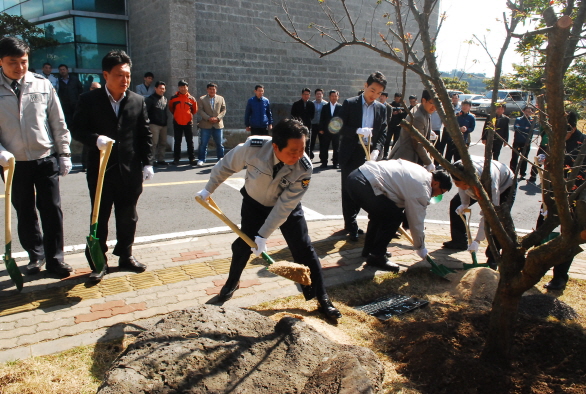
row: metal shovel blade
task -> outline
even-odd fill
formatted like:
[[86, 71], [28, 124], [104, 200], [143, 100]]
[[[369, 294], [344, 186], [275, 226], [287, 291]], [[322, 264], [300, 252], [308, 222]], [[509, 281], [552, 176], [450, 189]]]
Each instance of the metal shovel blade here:
[[94, 266], [95, 272], [101, 272], [106, 264], [104, 254], [101, 248], [99, 240], [100, 239], [95, 236], [96, 232], [98, 223], [96, 221], [91, 227], [90, 235], [86, 239], [90, 257]]
[[21, 291], [23, 287], [23, 279], [22, 274], [19, 269], [15, 261], [11, 256], [11, 242], [6, 245], [6, 251], [4, 257], [4, 263], [6, 267], [8, 274], [18, 290]]

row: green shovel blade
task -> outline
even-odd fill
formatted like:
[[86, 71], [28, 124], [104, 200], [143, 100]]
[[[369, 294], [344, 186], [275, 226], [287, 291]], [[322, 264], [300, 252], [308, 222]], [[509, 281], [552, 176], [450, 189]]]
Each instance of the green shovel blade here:
[[[274, 261], [266, 252], [262, 252], [261, 257], [270, 265], [271, 265], [275, 262]], [[268, 267], [267, 268], [268, 270]]]
[[99, 240], [95, 235], [97, 230], [97, 222], [91, 225], [90, 235], [86, 238], [90, 256], [96, 272], [101, 272], [105, 265], [105, 261], [104, 254], [101, 248]]
[[425, 258], [430, 264], [432, 268], [431, 267], [431, 272], [447, 280], [446, 275], [451, 274], [449, 273], [453, 273], [457, 272], [449, 268], [442, 264], [437, 264], [429, 255]]
[[471, 251], [472, 261], [473, 259], [473, 264], [471, 264], [463, 263], [463, 268], [466, 270], [474, 268], [483, 267], [489, 267], [487, 263], [481, 264], [478, 263], [476, 255], [476, 252]]
[[6, 246], [4, 259], [4, 263], [6, 267], [8, 273], [13, 282], [18, 290], [21, 291], [23, 287], [23, 279], [22, 274], [19, 269], [15, 261], [11, 256], [11, 241]]

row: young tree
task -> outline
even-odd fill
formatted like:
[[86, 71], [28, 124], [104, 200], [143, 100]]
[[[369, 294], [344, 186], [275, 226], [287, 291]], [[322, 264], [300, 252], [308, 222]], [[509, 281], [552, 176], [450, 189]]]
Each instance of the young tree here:
[[59, 42], [52, 38], [46, 38], [44, 29], [37, 26], [20, 16], [16, 16], [5, 13], [0, 13], [0, 37], [11, 36], [20, 38], [29, 44], [31, 51], [42, 48], [57, 45]]
[[[276, 16], [276, 22], [292, 41], [304, 45], [321, 57], [330, 55], [347, 46], [361, 46], [403, 66], [404, 70], [416, 73], [427, 89], [433, 92], [434, 99], [441, 104], [436, 107], [461, 157], [466, 171], [462, 173], [444, 159], [430, 143], [405, 119], [402, 124], [431, 154], [444, 168], [470, 185], [475, 191], [484, 214], [490, 247], [496, 252], [493, 237], [499, 242], [503, 252], [496, 254], [501, 275], [491, 313], [489, 331], [483, 356], [496, 361], [506, 361], [511, 351], [519, 301], [523, 293], [536, 284], [552, 266], [579, 253], [581, 244], [586, 242], [586, 204], [584, 192], [586, 182], [576, 189], [574, 182], [586, 153], [586, 146], [582, 149], [569, 179], [564, 178], [564, 141], [567, 123], [563, 105], [563, 76], [578, 45], [584, 26], [582, 15], [586, 13], [586, 1], [566, 0], [564, 9], [556, 11], [547, 6], [541, 7], [548, 26], [525, 35], [544, 35], [545, 65], [544, 83], [547, 88], [544, 127], [550, 139], [550, 153], [547, 160], [545, 181], [551, 184], [550, 190], [545, 193], [545, 202], [550, 212], [540, 228], [521, 238], [516, 233], [510, 210], [505, 206], [495, 207], [491, 202], [489, 166], [494, 132], [490, 131], [485, 149], [485, 167], [481, 180], [477, 177], [461, 133], [437, 65], [435, 38], [446, 16], [437, 14], [438, 0], [371, 0], [369, 9], [364, 3], [359, 6], [343, 0], [337, 1], [315, 0], [316, 7], [321, 8], [320, 20], [309, 23], [290, 13], [289, 3], [283, 0], [282, 5], [286, 23]], [[493, 104], [499, 88], [503, 58], [519, 22], [528, 17], [543, 4], [550, 3], [544, 0], [528, 0], [532, 8], [526, 8], [524, 0], [508, 1], [509, 15], [503, 23], [507, 34], [500, 53], [495, 62], [495, 77], [493, 81]], [[542, 241], [561, 223], [561, 235], [541, 246]]]

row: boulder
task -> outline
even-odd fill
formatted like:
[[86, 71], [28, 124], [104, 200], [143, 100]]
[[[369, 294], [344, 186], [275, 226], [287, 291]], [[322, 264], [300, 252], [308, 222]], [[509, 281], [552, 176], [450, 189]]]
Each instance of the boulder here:
[[384, 373], [382, 364], [371, 350], [357, 346], [339, 344], [328, 339], [304, 322], [293, 317], [284, 317], [276, 322], [253, 311], [230, 307], [206, 305], [197, 308], [169, 313], [149, 330], [140, 334], [137, 339], [113, 364], [97, 394], [115, 394], [243, 393], [261, 394], [290, 393], [322, 394], [333, 393], [376, 393], [381, 389]]

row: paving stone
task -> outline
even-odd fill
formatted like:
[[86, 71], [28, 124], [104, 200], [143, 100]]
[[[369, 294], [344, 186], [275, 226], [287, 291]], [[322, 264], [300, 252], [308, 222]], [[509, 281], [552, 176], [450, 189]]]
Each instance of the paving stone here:
[[207, 295], [206, 291], [204, 290], [197, 290], [199, 291], [194, 291], [182, 293], [177, 295], [177, 299], [181, 302], [187, 300], [192, 300], [197, 299], [200, 297]]
[[91, 306], [91, 312], [103, 311], [117, 307], [121, 307], [127, 304], [124, 300], [112, 300], [114, 301], [110, 301], [99, 304], [95, 304]]
[[72, 317], [67, 317], [69, 318], [64, 318], [56, 319], [52, 321], [41, 323], [40, 323], [36, 326], [37, 330], [37, 333], [41, 332], [41, 331], [57, 329], [58, 328], [68, 326], [75, 324], [75, 319]]
[[104, 318], [109, 317], [112, 315], [112, 311], [108, 309], [109, 310], [104, 310], [93, 312], [86, 314], [82, 314], [75, 317], [75, 323], [77, 324], [87, 322], [91, 322], [100, 319]]

